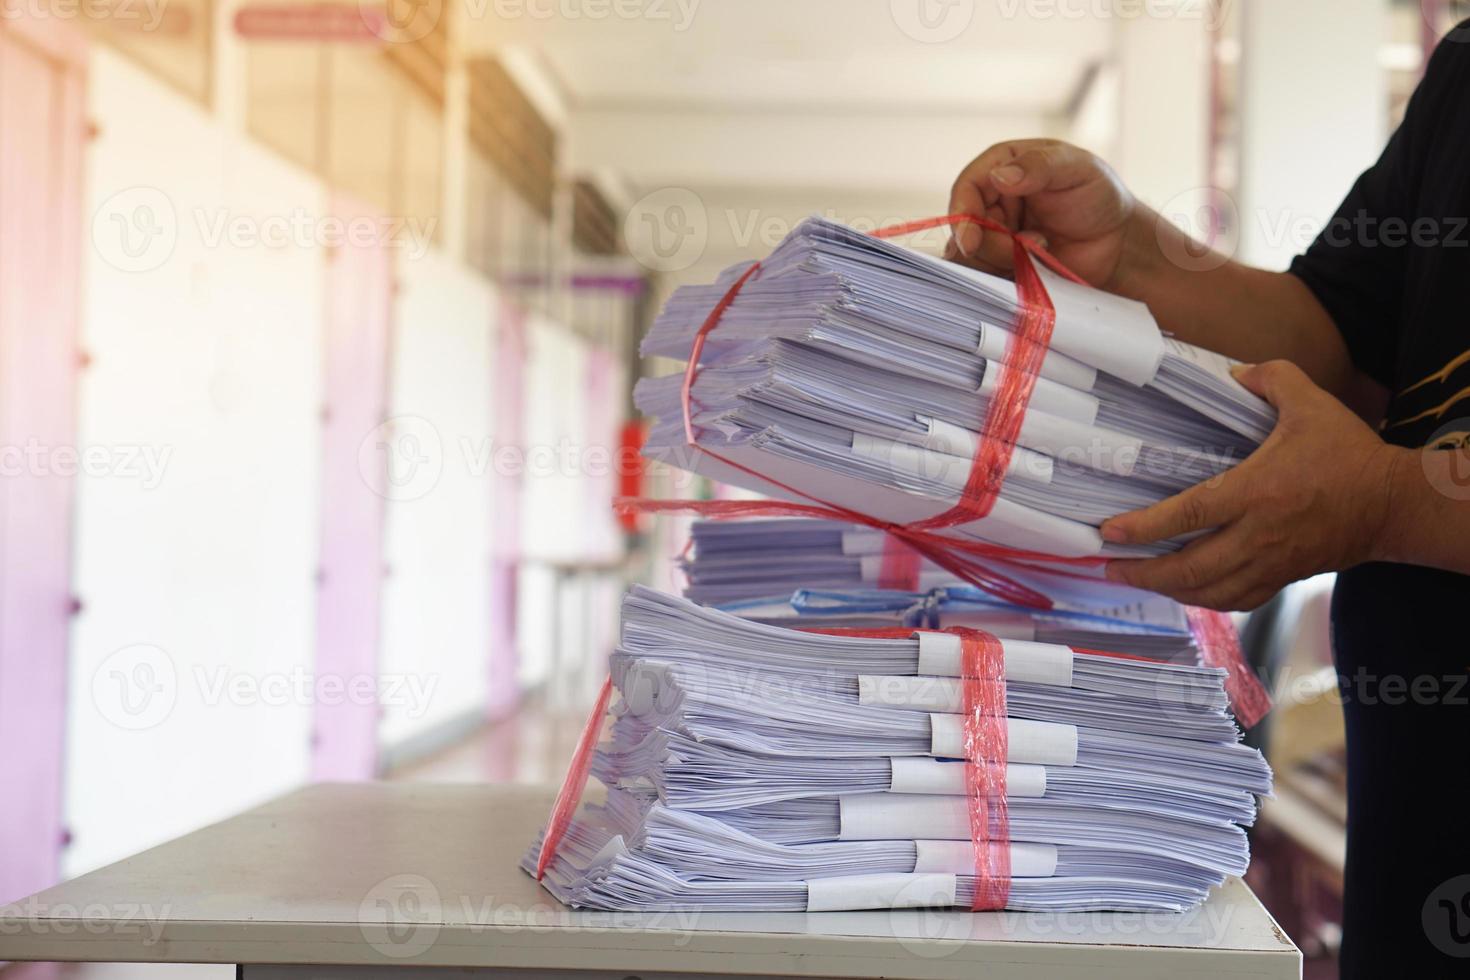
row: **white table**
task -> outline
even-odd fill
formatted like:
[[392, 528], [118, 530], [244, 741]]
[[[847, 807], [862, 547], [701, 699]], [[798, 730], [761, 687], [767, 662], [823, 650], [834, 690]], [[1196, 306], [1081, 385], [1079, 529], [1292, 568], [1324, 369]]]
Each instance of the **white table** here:
[[517, 868], [517, 860], [549, 810], [550, 789], [473, 785], [365, 784], [312, 786], [0, 910], [0, 960], [237, 963], [242, 980], [326, 980], [370, 976], [388, 980], [416, 977], [593, 978], [729, 976], [944, 978], [1002, 978], [1299, 977], [1301, 955], [1243, 883], [1234, 880], [1197, 911], [1176, 916], [1120, 913], [1045, 915], [921, 911], [795, 914], [618, 914], [568, 911]]

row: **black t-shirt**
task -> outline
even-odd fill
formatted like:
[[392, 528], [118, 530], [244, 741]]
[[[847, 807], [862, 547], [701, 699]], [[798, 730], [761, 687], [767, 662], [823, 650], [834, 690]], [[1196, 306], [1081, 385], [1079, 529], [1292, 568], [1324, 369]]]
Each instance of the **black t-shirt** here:
[[[1342, 974], [1353, 977], [1470, 975], [1470, 926], [1470, 822], [1465, 809], [1467, 754], [1470, 749], [1470, 630], [1459, 616], [1470, 609], [1470, 577], [1419, 567], [1374, 562], [1340, 574], [1333, 600], [1333, 639], [1347, 725], [1349, 826]], [[1376, 164], [1359, 178], [1331, 223], [1290, 269], [1311, 289], [1338, 326], [1357, 368], [1386, 387], [1392, 396], [1379, 432], [1388, 443], [1417, 449], [1470, 445], [1470, 103], [1470, 46], [1462, 29], [1440, 44], [1399, 128]], [[1470, 507], [1470, 484], [1453, 498]]]

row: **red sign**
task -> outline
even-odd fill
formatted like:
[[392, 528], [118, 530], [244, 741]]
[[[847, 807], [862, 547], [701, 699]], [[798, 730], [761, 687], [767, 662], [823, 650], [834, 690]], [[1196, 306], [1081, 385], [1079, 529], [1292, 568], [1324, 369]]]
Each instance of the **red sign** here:
[[[619, 496], [633, 498], [641, 497], [644, 492], [644, 477], [647, 462], [641, 457], [641, 450], [646, 439], [646, 424], [642, 419], [625, 422], [620, 431], [620, 443], [618, 451]], [[637, 533], [640, 528], [640, 515], [632, 512], [619, 513], [619, 522], [627, 533]]]
[[236, 34], [247, 39], [368, 42], [375, 43], [388, 39], [389, 28], [384, 7], [354, 3], [319, 3], [306, 5], [292, 4], [274, 4], [252, 5], [240, 8], [233, 19]]

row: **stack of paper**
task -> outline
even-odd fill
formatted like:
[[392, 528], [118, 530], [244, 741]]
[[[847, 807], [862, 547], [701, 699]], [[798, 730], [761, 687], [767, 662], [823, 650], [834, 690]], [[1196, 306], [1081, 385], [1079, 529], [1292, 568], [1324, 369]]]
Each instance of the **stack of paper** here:
[[[757, 621], [803, 627], [862, 627], [902, 625], [936, 628], [963, 626], [982, 629], [1004, 638], [1033, 640], [1196, 663], [1198, 654], [1183, 606], [1167, 598], [1098, 580], [1031, 580], [1054, 600], [1051, 609], [1039, 610], [1013, 605], [956, 580], [952, 573], [919, 559], [914, 592], [881, 588], [886, 547], [883, 533], [869, 528], [816, 519], [779, 518], [751, 520], [701, 520], [691, 526], [691, 549], [679, 561], [687, 580], [685, 597]], [[1027, 568], [1007, 562], [1004, 570], [1015, 579], [1026, 579]]]
[[[943, 261], [816, 217], [794, 229], [746, 284], [706, 340], [690, 406], [699, 449], [686, 446], [680, 374], [639, 382], [635, 397], [641, 411], [657, 418], [647, 442], [648, 455], [736, 485], [805, 503], [815, 499], [902, 524], [947, 511], [964, 488], [1008, 349], [1007, 330], [1017, 313], [1014, 283]], [[1145, 306], [1063, 280], [1042, 269], [1057, 318], [1003, 487], [989, 516], [952, 530], [954, 534], [1055, 555], [1144, 556], [1177, 547], [1179, 542], [1127, 547], [1103, 544], [1096, 528], [1108, 517], [1151, 504], [1220, 473], [1247, 455], [1270, 430], [1275, 413], [1230, 377], [1228, 360], [1163, 337]], [[699, 328], [745, 267], [736, 267], [708, 286], [682, 288], [673, 295], [642, 344], [644, 353], [688, 360]]]
[[[583, 806], [562, 840], [543, 881], [569, 905], [610, 910], [818, 910], [969, 905], [977, 884], [965, 776], [960, 642], [950, 634], [922, 632], [893, 639], [821, 634], [760, 623], [637, 587], [624, 602], [622, 642], [613, 659], [614, 721], [594, 757], [592, 773], [609, 788], [605, 804]], [[1005, 640], [1007, 841], [987, 845], [1005, 849], [1011, 867], [1006, 907], [1025, 910], [1185, 910], [1229, 876], [1243, 873], [1249, 860], [1244, 828], [1254, 820], [1257, 795], [1270, 793], [1270, 771], [1257, 751], [1244, 746], [1226, 708], [1223, 670], [1078, 651], [1058, 644]], [[538, 839], [522, 863], [533, 871], [542, 845]]]

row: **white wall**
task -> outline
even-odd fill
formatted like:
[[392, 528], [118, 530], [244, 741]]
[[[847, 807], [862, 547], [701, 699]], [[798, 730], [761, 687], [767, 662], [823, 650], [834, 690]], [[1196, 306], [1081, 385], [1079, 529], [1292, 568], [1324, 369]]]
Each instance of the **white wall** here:
[[1207, 23], [1204, 17], [1140, 17], [1118, 23], [1117, 105], [1120, 116], [1114, 165], [1135, 196], [1167, 214], [1176, 205], [1193, 206], [1204, 197], [1199, 191], [1207, 183], [1210, 105], [1210, 66]]
[[1252, 264], [1283, 269], [1328, 221], [1358, 175], [1377, 158], [1386, 139], [1388, 96], [1378, 54], [1388, 31], [1386, 0], [1290, 0], [1249, 0], [1242, 9], [1242, 167], [1239, 205], [1242, 234], [1239, 257]]
[[527, 559], [545, 561], [575, 561], [587, 558], [587, 524], [586, 487], [582, 476], [588, 444], [588, 404], [586, 399], [587, 341], [538, 314], [528, 317], [528, 354], [524, 432], [525, 444], [521, 545]]
[[494, 477], [492, 358], [497, 297], [485, 280], [435, 252], [419, 258], [399, 257], [393, 331], [390, 415], [404, 422], [400, 432], [417, 437], [433, 471], [391, 492], [386, 511], [385, 556], [390, 572], [384, 584], [382, 672], [417, 682], [427, 698], [416, 695], [386, 704], [379, 737], [387, 748], [484, 707], [488, 700], [491, 497]]
[[[89, 70], [89, 111], [99, 130], [87, 157], [82, 345], [93, 361], [80, 380], [80, 445], [114, 460], [107, 471], [81, 476], [76, 504], [75, 584], [84, 607], [73, 625], [67, 756], [66, 818], [74, 839], [64, 859], [67, 873], [79, 873], [248, 806], [300, 783], [306, 777], [311, 705], [299, 688], [311, 669], [317, 535], [322, 251], [309, 244], [210, 244], [215, 231], [231, 226], [246, 237], [296, 213], [319, 217], [325, 202], [319, 184], [218, 127], [195, 107], [108, 50], [95, 49]], [[154, 473], [128, 454], [153, 453]]]

